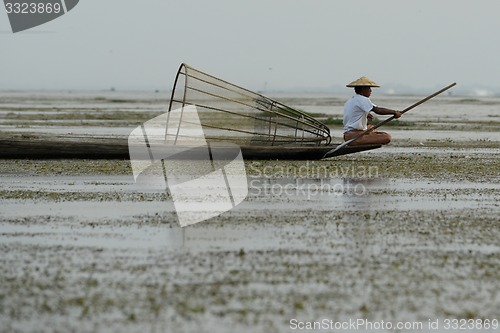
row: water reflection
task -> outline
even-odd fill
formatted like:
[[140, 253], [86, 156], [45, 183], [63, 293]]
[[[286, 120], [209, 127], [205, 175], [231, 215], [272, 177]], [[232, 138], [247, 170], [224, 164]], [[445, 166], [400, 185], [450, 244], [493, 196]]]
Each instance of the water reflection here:
[[[295, 248], [306, 247], [310, 237], [310, 222], [307, 215], [314, 216], [315, 212], [343, 212], [348, 220], [350, 210], [369, 210], [378, 208], [377, 195], [372, 195], [371, 190], [387, 186], [387, 180], [381, 179], [339, 178], [334, 179], [328, 178], [278, 178], [254, 177], [249, 180], [249, 196], [244, 203], [219, 217], [194, 226], [183, 228], [172, 228], [167, 230], [167, 239], [168, 247], [192, 251], [205, 250], [226, 250], [231, 251], [272, 249], [278, 246], [291, 246]], [[365, 229], [359, 223], [355, 226], [356, 232], [349, 230], [338, 231], [343, 235], [336, 237], [328, 237], [330, 241], [340, 242], [340, 238], [349, 238], [354, 237], [354, 242], [364, 242]], [[282, 216], [296, 216], [296, 223], [287, 223]], [[327, 227], [324, 231], [333, 236], [334, 223], [331, 227]], [[294, 237], [283, 237], [283, 234], [293, 233]], [[303, 234], [304, 238], [297, 237]]]
[[379, 204], [376, 198], [372, 193], [373, 189], [388, 186], [388, 180], [379, 178], [362, 179], [358, 178], [344, 178], [343, 181], [344, 192], [341, 197], [344, 209], [369, 210], [376, 208]]

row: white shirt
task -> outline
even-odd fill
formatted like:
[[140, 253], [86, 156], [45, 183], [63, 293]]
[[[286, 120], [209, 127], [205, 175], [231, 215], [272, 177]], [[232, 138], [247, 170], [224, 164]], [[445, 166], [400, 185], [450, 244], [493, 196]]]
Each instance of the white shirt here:
[[344, 123], [344, 133], [348, 132], [352, 130], [367, 130], [367, 115], [376, 105], [372, 103], [370, 99], [360, 94], [356, 94], [356, 95], [347, 100], [344, 106], [343, 125]]

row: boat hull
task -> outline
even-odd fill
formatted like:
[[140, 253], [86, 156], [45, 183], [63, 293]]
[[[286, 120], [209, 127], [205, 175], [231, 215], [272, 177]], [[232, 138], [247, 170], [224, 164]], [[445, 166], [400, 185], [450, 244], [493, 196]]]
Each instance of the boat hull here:
[[[126, 140], [104, 141], [83, 141], [49, 140], [0, 139], [0, 158], [5, 159], [130, 159], [129, 146]], [[241, 146], [241, 151], [244, 159], [251, 160], [269, 160], [273, 159], [284, 160], [319, 160], [325, 158], [325, 154], [338, 145], [326, 145], [324, 146]], [[379, 145], [368, 145], [364, 146], [345, 147], [336, 151], [332, 154], [326, 156], [326, 158], [338, 156], [376, 149], [382, 147]], [[198, 152], [203, 148], [194, 148], [190, 154], [178, 154], [178, 159], [197, 159], [197, 156], [207, 156]], [[150, 159], [149, 154], [144, 153], [143, 159]], [[176, 148], [170, 147], [167, 149], [174, 149]], [[139, 146], [137, 150], [141, 149]]]

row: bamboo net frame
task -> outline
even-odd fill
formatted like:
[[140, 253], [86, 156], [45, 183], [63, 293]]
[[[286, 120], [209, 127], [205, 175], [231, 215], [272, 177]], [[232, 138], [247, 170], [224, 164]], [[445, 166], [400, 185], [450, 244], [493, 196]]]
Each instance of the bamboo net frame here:
[[207, 141], [229, 141], [240, 145], [261, 146], [277, 146], [281, 145], [298, 146], [315, 146], [328, 145], [331, 140], [329, 128], [324, 124], [305, 113], [262, 95], [223, 80], [198, 70], [183, 63], [179, 69], [174, 84], [168, 111], [182, 109], [188, 105], [196, 106], [205, 137]]

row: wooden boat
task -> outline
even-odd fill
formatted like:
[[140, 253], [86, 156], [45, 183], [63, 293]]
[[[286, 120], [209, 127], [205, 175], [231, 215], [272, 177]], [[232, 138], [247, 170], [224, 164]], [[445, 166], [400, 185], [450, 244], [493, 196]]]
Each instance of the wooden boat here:
[[[127, 140], [86, 140], [86, 141], [45, 139], [35, 138], [4, 138], [0, 140], [0, 158], [7, 159], [129, 159], [129, 146]], [[252, 160], [259, 159], [267, 160], [271, 159], [288, 160], [318, 160], [323, 158], [324, 154], [337, 145], [329, 145], [327, 146], [314, 147], [272, 146], [242, 146], [241, 150], [244, 159]], [[326, 157], [331, 157], [349, 154], [374, 149], [380, 148], [380, 145], [369, 145], [363, 146], [345, 147], [337, 151], [332, 155]], [[144, 156], [145, 160], [150, 157]]]

